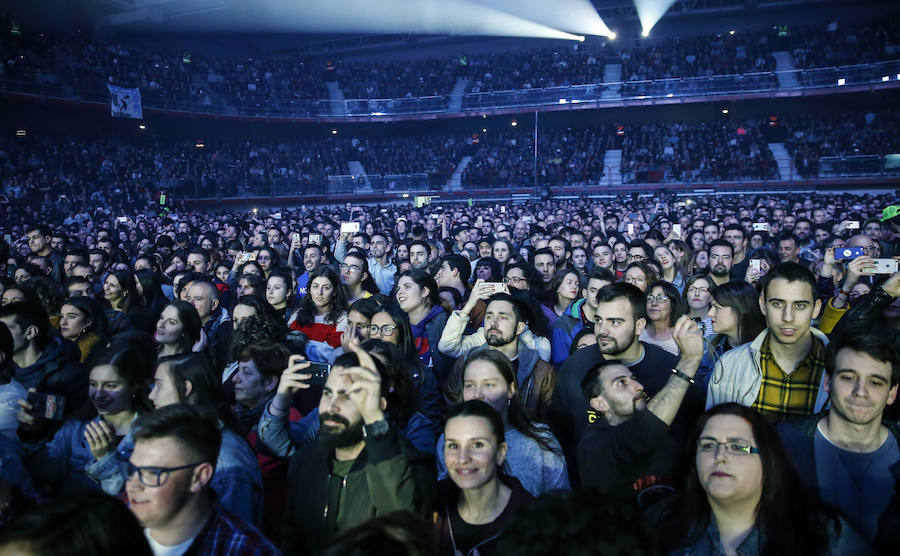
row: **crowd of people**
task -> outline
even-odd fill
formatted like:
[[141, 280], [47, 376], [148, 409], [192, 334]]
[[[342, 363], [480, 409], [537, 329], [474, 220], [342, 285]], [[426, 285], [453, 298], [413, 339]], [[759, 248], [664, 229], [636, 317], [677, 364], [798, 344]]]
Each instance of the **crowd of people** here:
[[[460, 77], [469, 79], [466, 93], [476, 93], [602, 83], [606, 64], [621, 64], [622, 94], [649, 94], [645, 81], [695, 77], [747, 75], [735, 84], [741, 88], [777, 85], [773, 50], [792, 51], [797, 69], [808, 69], [897, 59], [898, 19], [890, 15], [873, 20], [811, 24], [787, 28], [781, 37], [779, 27], [636, 42], [635, 46], [618, 47], [604, 38], [583, 44], [561, 45], [508, 52], [474, 53], [437, 58], [391, 61], [318, 60], [266, 54], [238, 59], [212, 57], [179, 49], [157, 49], [125, 43], [79, 31], [66, 33], [30, 31], [6, 16], [0, 22], [5, 32], [0, 39], [3, 78], [59, 88], [67, 96], [104, 98], [106, 84], [140, 88], [146, 105], [174, 108], [192, 107], [228, 113], [255, 109], [307, 111], [309, 100], [329, 99], [325, 81], [337, 81], [345, 99], [373, 99], [448, 96]], [[706, 85], [699, 84], [690, 90], [701, 93]]]
[[900, 505], [894, 469], [900, 460], [895, 400], [900, 379], [900, 206], [895, 195], [765, 195], [680, 198], [666, 195], [497, 203], [315, 207], [212, 214], [161, 199], [120, 199], [78, 208], [65, 222], [47, 213], [4, 213], [0, 258], [0, 547], [19, 553], [58, 554], [62, 542], [74, 553], [199, 554], [511, 554], [574, 553], [591, 544], [636, 554], [890, 554], [900, 549]]
[[[63, 219], [82, 201], [114, 203], [119, 199], [144, 201], [163, 189], [182, 197], [255, 196], [281, 192], [324, 192], [330, 177], [350, 175], [352, 161], [358, 161], [368, 176], [426, 174], [429, 187], [443, 190], [464, 156], [472, 157], [460, 176], [464, 187], [533, 186], [535, 169], [533, 135], [526, 125], [509, 131], [470, 134], [447, 131], [426, 131], [408, 134], [330, 134], [330, 128], [322, 129], [322, 137], [286, 138], [279, 141], [231, 140], [224, 136], [204, 141], [199, 148], [195, 139], [167, 140], [152, 135], [146, 138], [79, 138], [36, 134], [0, 139], [0, 174], [6, 207], [25, 211], [60, 210]], [[767, 143], [784, 142], [797, 176], [818, 177], [820, 157], [882, 156], [900, 151], [894, 131], [899, 120], [895, 109], [833, 114], [799, 114], [774, 119], [648, 122], [614, 126], [546, 129], [539, 132], [538, 169], [539, 183], [554, 186], [608, 183], [610, 172], [621, 171], [622, 183], [703, 182], [778, 178], [779, 161], [775, 161]], [[622, 148], [621, 168], [606, 168], [603, 161], [607, 150]], [[884, 166], [851, 168], [852, 173], [881, 172]]]
[[807, 115], [798, 115], [790, 118], [785, 122], [788, 137], [785, 145], [800, 175], [807, 177], [819, 175], [819, 159], [823, 157], [849, 157], [867, 155], [882, 155], [900, 152], [900, 141], [894, 131], [900, 123], [900, 114], [895, 109], [862, 113], [842, 112], [819, 117], [811, 117]]
[[753, 179], [772, 179], [778, 177], [778, 165], [768, 145], [766, 121], [754, 120], [739, 122], [724, 121], [716, 122], [647, 122], [630, 127], [622, 142], [622, 158], [621, 171], [624, 183], [716, 181], [730, 181]]

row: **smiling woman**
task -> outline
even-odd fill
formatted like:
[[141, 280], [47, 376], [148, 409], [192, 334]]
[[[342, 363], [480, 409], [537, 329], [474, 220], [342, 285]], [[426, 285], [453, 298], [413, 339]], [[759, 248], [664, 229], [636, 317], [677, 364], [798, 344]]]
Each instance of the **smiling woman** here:
[[516, 510], [533, 499], [517, 480], [502, 473], [502, 468], [507, 452], [502, 418], [488, 403], [478, 400], [472, 400], [461, 403], [449, 411], [443, 445], [437, 448], [443, 451], [450, 479], [439, 482], [440, 511], [435, 522], [434, 533], [439, 555], [468, 554], [475, 550], [481, 554], [491, 554], [502, 535], [503, 525]]

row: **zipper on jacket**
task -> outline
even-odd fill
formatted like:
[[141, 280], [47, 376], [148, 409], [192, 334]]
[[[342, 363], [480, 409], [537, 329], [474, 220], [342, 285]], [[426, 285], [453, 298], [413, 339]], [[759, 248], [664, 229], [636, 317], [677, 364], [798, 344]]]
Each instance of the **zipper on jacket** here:
[[[338, 500], [339, 500], [343, 490], [346, 486], [349, 474], [343, 477], [340, 488], [338, 492]], [[323, 519], [327, 519], [329, 511], [329, 506], [327, 500], [323, 512]], [[329, 474], [329, 484], [334, 475]]]

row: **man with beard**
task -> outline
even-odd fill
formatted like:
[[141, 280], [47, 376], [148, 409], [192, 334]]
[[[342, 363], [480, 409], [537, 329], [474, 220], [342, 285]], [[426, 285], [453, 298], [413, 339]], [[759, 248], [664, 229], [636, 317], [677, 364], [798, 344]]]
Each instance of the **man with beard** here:
[[734, 249], [731, 243], [725, 239], [717, 239], [710, 244], [709, 251], [709, 265], [710, 277], [715, 285], [719, 286], [731, 280], [731, 272], [733, 264], [733, 257]]
[[830, 395], [831, 407], [822, 415], [817, 415], [804, 420], [778, 425], [779, 433], [800, 477], [827, 504], [835, 509], [882, 554], [900, 553], [900, 537], [897, 532], [900, 524], [900, 480], [892, 472], [900, 460], [900, 427], [894, 422], [881, 420], [884, 409], [895, 401], [900, 379], [900, 357], [888, 341], [873, 335], [845, 336], [829, 346], [826, 358], [826, 374], [825, 387]]
[[[454, 311], [448, 318], [438, 346], [452, 345], [451, 353], [461, 353], [446, 382], [450, 399], [462, 399], [461, 385], [465, 366], [465, 356], [474, 352], [490, 349], [500, 351], [510, 360], [516, 375], [518, 388], [522, 401], [532, 415], [542, 417], [547, 413], [556, 381], [556, 368], [540, 358], [530, 333], [525, 337], [520, 337], [527, 328], [520, 302], [507, 292], [494, 293], [488, 298], [483, 321], [484, 338], [486, 343], [469, 350], [460, 350], [466, 325], [469, 323], [469, 303], [463, 311]], [[487, 291], [494, 286], [489, 283], [479, 282], [470, 300], [477, 299], [481, 290]]]
[[578, 455], [582, 486], [598, 489], [601, 493], [622, 501], [630, 501], [637, 497], [646, 508], [644, 497], [651, 493], [644, 490], [671, 484], [675, 464], [678, 460], [678, 443], [669, 433], [669, 429], [695, 375], [703, 355], [703, 339], [701, 330], [688, 316], [681, 316], [674, 327], [673, 336], [679, 348], [681, 356], [677, 366], [670, 372], [666, 384], [656, 395], [649, 399], [642, 385], [626, 365], [619, 361], [606, 361], [590, 370], [581, 383], [584, 397], [589, 400], [590, 405], [601, 417], [588, 427], [578, 446]]
[[[319, 406], [320, 431], [317, 439], [296, 452], [290, 462], [288, 490], [283, 525], [284, 553], [318, 554], [342, 532], [371, 518], [398, 511], [410, 511], [424, 518], [430, 509], [436, 482], [436, 469], [433, 457], [417, 451], [397, 433], [386, 412], [390, 385], [384, 379], [384, 367], [358, 348], [336, 359], [325, 383]], [[308, 387], [307, 364], [292, 357], [291, 364], [282, 374], [279, 393]], [[287, 410], [273, 406], [280, 400], [277, 396], [269, 406], [269, 411]]]
[[[620, 282], [604, 286], [597, 294], [597, 306], [594, 319], [594, 332], [598, 344], [580, 349], [567, 359], [559, 372], [548, 419], [570, 462], [570, 476], [576, 476], [573, 467], [578, 467], [573, 453], [588, 425], [596, 420], [597, 415], [584, 396], [581, 387], [582, 380], [593, 369], [605, 361], [617, 361], [627, 368], [650, 396], [654, 396], [664, 388], [679, 363], [677, 357], [654, 345], [645, 344], [637, 340], [647, 325], [645, 294], [634, 285]], [[692, 420], [691, 416], [702, 411], [704, 393], [699, 386], [693, 384], [672, 431], [677, 438], [683, 438]]]

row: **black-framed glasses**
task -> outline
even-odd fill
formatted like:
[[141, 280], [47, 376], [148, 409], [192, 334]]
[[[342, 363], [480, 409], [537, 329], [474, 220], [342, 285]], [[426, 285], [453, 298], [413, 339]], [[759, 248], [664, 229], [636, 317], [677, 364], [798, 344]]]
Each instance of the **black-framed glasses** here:
[[720, 445], [725, 447], [726, 453], [737, 456], [744, 456], [760, 453], [759, 449], [750, 445], [749, 443], [741, 441], [729, 441], [721, 442], [709, 437], [703, 437], [697, 440], [697, 448], [699, 452], [716, 455]]
[[657, 303], [662, 304], [669, 300], [668, 296], [664, 294], [661, 294], [656, 296], [650, 295], [647, 296], [647, 303]]
[[354, 328], [359, 331], [368, 330], [370, 327], [369, 323], [363, 322], [354, 322], [348, 320], [348, 328]]
[[380, 326], [374, 325], [369, 325], [369, 331], [370, 335], [376, 335], [380, 334], [385, 337], [389, 337], [393, 335], [397, 330], [397, 326], [393, 325], [384, 325]]
[[168, 478], [170, 473], [180, 470], [194, 468], [206, 462], [200, 462], [176, 467], [136, 466], [127, 460], [127, 478], [131, 478], [136, 472], [140, 481], [145, 487], [156, 488], [164, 485]]

